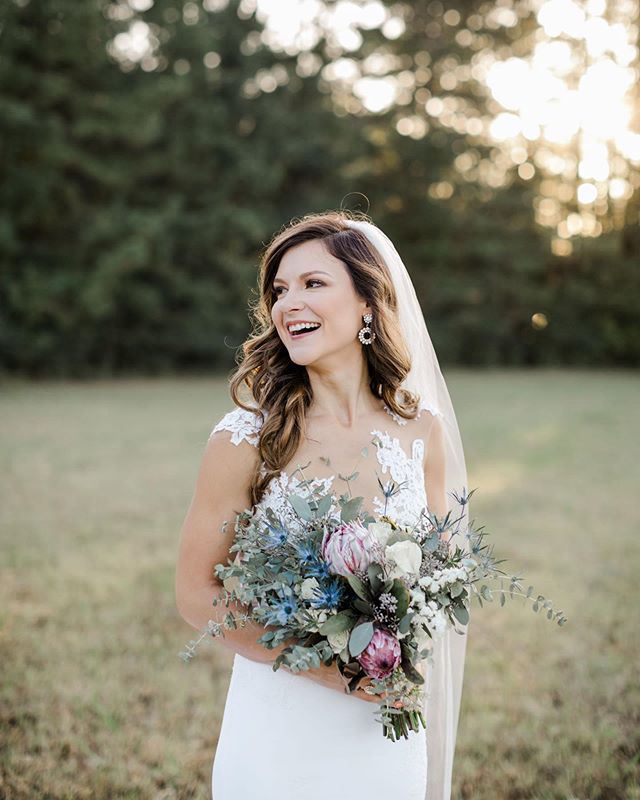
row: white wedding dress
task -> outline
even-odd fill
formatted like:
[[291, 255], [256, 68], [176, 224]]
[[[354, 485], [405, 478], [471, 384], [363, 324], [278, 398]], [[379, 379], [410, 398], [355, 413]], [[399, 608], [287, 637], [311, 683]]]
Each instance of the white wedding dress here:
[[[424, 728], [394, 742], [382, 736], [381, 723], [375, 720], [377, 705], [331, 689], [281, 668], [274, 672], [271, 665], [255, 662], [236, 653], [212, 772], [212, 800], [345, 800], [359, 795], [371, 800], [388, 800], [392, 796], [402, 800], [424, 800], [427, 781], [427, 756]], [[413, 439], [410, 455], [405, 452], [398, 438], [383, 430], [373, 430], [380, 469], [398, 483], [405, 481], [407, 488], [388, 500], [387, 513], [402, 523], [412, 523], [427, 505], [423, 468], [425, 442], [420, 438]], [[256, 446], [260, 422], [259, 414], [237, 408], [224, 416], [212, 431], [227, 430], [232, 432], [231, 441], [237, 445], [244, 440]], [[271, 482], [260, 503], [261, 507], [271, 506], [278, 514], [290, 513], [285, 494], [300, 482], [283, 471]], [[384, 513], [384, 498], [375, 497], [363, 506], [375, 513]], [[313, 479], [315, 487], [320, 482], [328, 489], [333, 486], [332, 477]], [[397, 426], [407, 422], [385, 407]], [[423, 402], [421, 408], [436, 414], [440, 413]], [[304, 496], [308, 491], [302, 485], [297, 491]]]

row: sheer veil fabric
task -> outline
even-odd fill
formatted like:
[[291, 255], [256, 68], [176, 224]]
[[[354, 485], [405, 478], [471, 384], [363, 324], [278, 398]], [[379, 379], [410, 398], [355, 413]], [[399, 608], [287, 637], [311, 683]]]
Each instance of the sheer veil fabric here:
[[[446, 454], [445, 488], [448, 508], [454, 520], [462, 516], [459, 529], [462, 535], [453, 540], [468, 553], [468, 542], [464, 536], [468, 523], [469, 504], [461, 506], [452, 495], [460, 496], [467, 491], [467, 473], [461, 436], [453, 407], [411, 278], [394, 245], [382, 230], [367, 221], [349, 219], [346, 224], [364, 234], [385, 262], [391, 275], [397, 297], [400, 326], [411, 356], [411, 369], [402, 386], [433, 404], [441, 412]], [[427, 765], [427, 782], [425, 800], [450, 800], [453, 764], [461, 699], [468, 627], [455, 623], [458, 631], [448, 628], [443, 637], [433, 644], [433, 663], [427, 665], [425, 701], [423, 707], [426, 725]]]

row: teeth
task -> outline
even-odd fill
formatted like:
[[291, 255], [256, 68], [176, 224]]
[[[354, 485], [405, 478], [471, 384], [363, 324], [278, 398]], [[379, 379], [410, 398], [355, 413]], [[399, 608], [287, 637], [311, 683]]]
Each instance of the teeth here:
[[321, 326], [319, 324], [311, 323], [299, 323], [291, 326], [290, 325], [288, 329], [290, 333], [303, 330], [313, 330]]

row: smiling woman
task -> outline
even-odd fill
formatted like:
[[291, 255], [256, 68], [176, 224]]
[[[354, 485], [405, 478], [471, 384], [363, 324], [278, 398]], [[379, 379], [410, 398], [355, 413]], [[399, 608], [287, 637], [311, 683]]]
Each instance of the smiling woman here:
[[[362, 323], [362, 316], [371, 310], [368, 302], [357, 295], [354, 284], [344, 263], [327, 251], [320, 240], [311, 240], [297, 245], [288, 250], [282, 258], [273, 281], [275, 301], [271, 309], [271, 316], [279, 336], [287, 345], [294, 340], [305, 340], [305, 349], [290, 350], [289, 356], [294, 363], [307, 365], [316, 360], [321, 351], [327, 358], [332, 354], [340, 354], [346, 341], [352, 346]], [[320, 265], [316, 270], [311, 271], [304, 269], [310, 262]], [[312, 336], [320, 327], [322, 331], [322, 336]], [[325, 280], [309, 277], [323, 275]]]
[[[243, 357], [229, 387], [236, 406], [215, 425], [205, 450], [196, 492], [183, 527], [176, 583], [177, 602], [186, 621], [201, 629], [212, 616], [211, 596], [221, 597], [222, 586], [210, 581], [214, 564], [227, 561], [234, 536], [232, 521], [242, 508], [264, 509], [283, 519], [283, 502], [292, 490], [304, 496], [314, 484], [335, 492], [338, 480], [350, 475], [349, 492], [364, 499], [374, 513], [392, 513], [399, 524], [413, 525], [428, 505], [442, 517], [450, 508], [451, 489], [463, 495], [467, 477], [456, 419], [410, 278], [391, 242], [369, 221], [334, 212], [309, 215], [290, 224], [274, 236], [262, 255], [255, 331], [243, 346]], [[257, 640], [261, 631], [253, 627], [226, 631], [223, 643], [237, 652], [212, 774], [214, 800], [260, 797], [266, 800], [325, 800], [339, 784], [341, 797], [363, 792], [372, 800], [393, 794], [409, 800], [449, 800], [466, 636], [444, 637], [435, 648], [424, 709], [429, 726], [395, 741], [385, 739], [375, 718], [372, 697], [362, 692], [345, 695], [345, 681], [335, 661], [304, 672], [273, 671], [273, 663], [288, 643], [267, 651]], [[388, 473], [404, 491], [390, 507], [379, 495], [379, 471]], [[309, 471], [300, 482], [294, 475], [304, 463]], [[212, 541], [211, 532], [223, 524], [224, 535]], [[246, 753], [251, 752], [252, 770], [246, 770]], [[368, 458], [369, 443], [375, 444], [375, 458]], [[284, 529], [294, 530], [293, 520]]]
[[[259, 276], [260, 299], [255, 311], [258, 330], [243, 346], [244, 359], [231, 381], [230, 391], [236, 405], [244, 406], [239, 390], [244, 386], [259, 392], [255, 399], [260, 407], [271, 410], [262, 435], [271, 443], [251, 481], [250, 496], [252, 502], [258, 502], [267, 487], [298, 450], [305, 427], [305, 419], [320, 407], [331, 407], [333, 401], [356, 376], [359, 384], [368, 388], [356, 404], [371, 413], [381, 409], [379, 398], [395, 413], [406, 419], [416, 417], [419, 398], [399, 386], [411, 368], [410, 356], [399, 326], [397, 300], [389, 270], [377, 251], [360, 232], [349, 228], [346, 214], [331, 214], [311, 215], [277, 235], [263, 253]], [[369, 327], [376, 335], [376, 348], [363, 347], [358, 336], [368, 312], [373, 317]], [[350, 421], [358, 414], [354, 407], [346, 410]], [[316, 323], [316, 329], [302, 328], [300, 323]]]

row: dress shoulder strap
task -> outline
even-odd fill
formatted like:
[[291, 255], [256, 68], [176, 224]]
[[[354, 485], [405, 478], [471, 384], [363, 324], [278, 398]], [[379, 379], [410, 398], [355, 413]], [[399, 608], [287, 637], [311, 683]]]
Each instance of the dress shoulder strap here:
[[235, 445], [239, 445], [242, 441], [246, 441], [254, 446], [258, 446], [259, 432], [263, 423], [259, 410], [253, 411], [249, 411], [237, 406], [236, 408], [225, 414], [212, 430], [209, 439], [215, 432], [226, 430], [231, 432], [231, 442]]
[[[422, 398], [419, 404], [419, 412], [417, 418], [421, 417], [421, 412], [425, 410], [432, 414], [434, 416], [444, 417], [442, 413], [437, 407]], [[400, 425], [407, 425], [408, 420], [400, 416], [394, 412], [384, 403], [384, 410]]]

